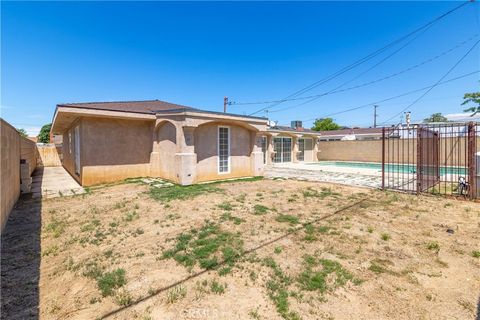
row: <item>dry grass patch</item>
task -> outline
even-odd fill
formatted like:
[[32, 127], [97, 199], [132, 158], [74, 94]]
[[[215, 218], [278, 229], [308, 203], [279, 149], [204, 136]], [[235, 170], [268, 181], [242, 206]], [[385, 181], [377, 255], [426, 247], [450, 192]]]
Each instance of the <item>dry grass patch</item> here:
[[[94, 319], [117, 309], [114, 319], [191, 319], [195, 314], [202, 319], [227, 318], [253, 319], [440, 318], [473, 318], [480, 288], [479, 219], [480, 205], [432, 197], [420, 197], [311, 182], [272, 180], [234, 181], [185, 187], [175, 186], [159, 188], [141, 184], [139, 179], [131, 179], [130, 183], [94, 187], [88, 194], [43, 201], [41, 209], [42, 218], [39, 281], [41, 288], [39, 299], [40, 317], [46, 319]], [[2, 295], [12, 297], [8, 290], [26, 296], [32, 291], [26, 283], [17, 282], [14, 286], [2, 288]], [[5, 279], [21, 279], [14, 273], [20, 261], [2, 260]], [[13, 314], [15, 303], [10, 300], [3, 310], [7, 316]], [[328, 218], [324, 217], [353, 204], [357, 204]]]

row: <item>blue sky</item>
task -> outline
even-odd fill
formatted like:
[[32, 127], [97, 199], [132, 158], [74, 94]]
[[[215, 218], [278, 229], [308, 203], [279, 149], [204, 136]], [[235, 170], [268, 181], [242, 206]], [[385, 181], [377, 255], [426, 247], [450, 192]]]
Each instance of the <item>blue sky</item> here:
[[[223, 97], [228, 96], [231, 101], [243, 102], [281, 99], [361, 58], [408, 33], [456, 6], [459, 2], [180, 2], [174, 3], [158, 2], [1, 2], [1, 116], [11, 123], [34, 132], [43, 124], [50, 122], [57, 103], [74, 102], [158, 99], [219, 112], [223, 108]], [[285, 124], [294, 119], [305, 120], [380, 100], [435, 83], [456, 63], [479, 38], [479, 3], [470, 3], [434, 25], [392, 57], [350, 83], [346, 87], [357, 85], [396, 73], [458, 46], [440, 58], [398, 76], [364, 87], [326, 96], [303, 106], [278, 112], [273, 111], [297, 105], [299, 101], [280, 104], [269, 112], [269, 118]], [[410, 109], [413, 120], [422, 119], [434, 112], [457, 113], [464, 109], [460, 105], [464, 92], [478, 91], [480, 77], [480, 73], [437, 87]], [[341, 76], [310, 91], [304, 95], [321, 94], [358, 75], [400, 47], [403, 42], [381, 55]], [[371, 126], [373, 109], [369, 107], [333, 116], [342, 125]], [[379, 104], [379, 123], [399, 112], [423, 93], [417, 93]], [[480, 70], [480, 50], [478, 45], [446, 79]], [[229, 112], [250, 114], [266, 105], [229, 106]]]

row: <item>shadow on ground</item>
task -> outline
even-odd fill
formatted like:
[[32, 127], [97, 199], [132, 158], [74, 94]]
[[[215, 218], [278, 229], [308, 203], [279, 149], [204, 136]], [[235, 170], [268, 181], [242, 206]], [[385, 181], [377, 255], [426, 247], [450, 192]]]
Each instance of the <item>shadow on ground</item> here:
[[480, 294], [479, 296], [477, 306], [477, 311], [476, 318], [474, 319], [479, 320], [480, 320]]
[[17, 203], [11, 213], [1, 237], [1, 319], [39, 319], [39, 285], [41, 250], [40, 243], [41, 221], [41, 200], [29, 198], [24, 194]]

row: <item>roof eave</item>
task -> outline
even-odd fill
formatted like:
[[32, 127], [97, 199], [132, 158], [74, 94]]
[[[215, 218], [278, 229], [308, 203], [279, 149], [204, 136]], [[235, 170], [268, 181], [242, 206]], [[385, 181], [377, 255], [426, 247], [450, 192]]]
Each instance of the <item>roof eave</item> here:
[[77, 118], [84, 117], [119, 119], [136, 120], [155, 120], [155, 115], [138, 112], [115, 111], [87, 108], [83, 108], [60, 105], [57, 104], [52, 122], [51, 132], [55, 134], [61, 134], [67, 130]]

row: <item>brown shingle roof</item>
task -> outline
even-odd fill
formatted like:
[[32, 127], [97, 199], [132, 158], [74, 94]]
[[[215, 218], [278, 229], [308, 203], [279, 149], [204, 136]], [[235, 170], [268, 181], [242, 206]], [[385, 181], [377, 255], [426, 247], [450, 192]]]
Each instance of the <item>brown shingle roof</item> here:
[[158, 100], [147, 100], [145, 101], [128, 101], [106, 102], [73, 103], [64, 103], [56, 105], [62, 107], [66, 107], [90, 109], [126, 112], [145, 113], [150, 114], [154, 114], [158, 111], [163, 111], [183, 109], [193, 109], [193, 108], [185, 106]]

